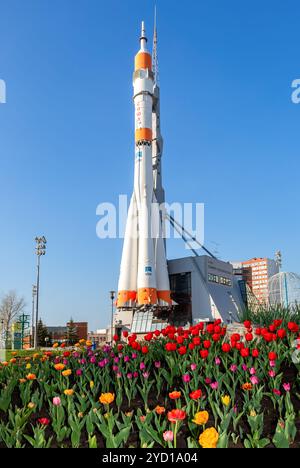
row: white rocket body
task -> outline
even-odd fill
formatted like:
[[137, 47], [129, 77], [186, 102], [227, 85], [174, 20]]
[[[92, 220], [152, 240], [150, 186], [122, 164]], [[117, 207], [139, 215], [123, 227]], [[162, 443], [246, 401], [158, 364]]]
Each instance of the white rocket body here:
[[146, 41], [144, 26], [142, 22], [141, 48], [135, 58], [135, 70], [133, 78], [135, 117], [135, 157], [134, 190], [129, 208], [124, 241], [119, 280], [117, 306], [119, 308], [127, 308], [145, 306], [169, 307], [172, 303], [170, 296], [170, 290], [161, 216], [155, 196], [154, 189], [152, 157], [153, 91], [154, 87], [151, 57], [146, 48]]

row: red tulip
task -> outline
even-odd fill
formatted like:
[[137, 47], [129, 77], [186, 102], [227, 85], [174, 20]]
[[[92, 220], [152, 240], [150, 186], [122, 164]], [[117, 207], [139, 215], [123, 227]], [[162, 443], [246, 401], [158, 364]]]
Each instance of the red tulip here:
[[211, 344], [210, 340], [204, 340], [203, 343], [203, 345], [205, 349], [209, 349], [211, 345]]
[[245, 337], [246, 341], [250, 342], [251, 341], [253, 340], [253, 336], [252, 333], [246, 333]]
[[244, 348], [240, 350], [240, 355], [243, 357], [248, 357], [249, 355], [249, 348], [245, 348], [247, 347]]
[[226, 353], [230, 352], [231, 348], [231, 347], [228, 343], [224, 343], [222, 346], [222, 350], [225, 354]]
[[278, 329], [277, 334], [278, 338], [283, 339], [286, 335], [286, 330], [284, 329]]
[[169, 421], [172, 423], [176, 423], [177, 421], [184, 420], [186, 417], [186, 413], [184, 410], [178, 409], [173, 409], [173, 410], [168, 412], [167, 416]]
[[148, 354], [149, 350], [147, 346], [143, 346], [141, 349], [142, 353], [144, 354]]
[[268, 357], [270, 361], [275, 361], [277, 358], [277, 354], [274, 352], [269, 352]]
[[198, 390], [192, 391], [189, 396], [190, 396], [191, 399], [196, 400], [200, 398], [201, 398], [202, 394], [202, 392], [199, 388]]
[[209, 353], [207, 349], [203, 349], [205, 350], [200, 350], [200, 354], [201, 358], [205, 359], [207, 358]]
[[252, 352], [252, 356], [255, 358], [259, 357], [259, 353], [258, 349], [253, 349]]

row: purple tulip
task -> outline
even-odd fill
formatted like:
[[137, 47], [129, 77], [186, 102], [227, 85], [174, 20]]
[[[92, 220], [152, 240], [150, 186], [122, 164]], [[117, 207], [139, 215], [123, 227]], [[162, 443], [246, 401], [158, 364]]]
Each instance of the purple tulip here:
[[64, 365], [68, 365], [68, 360], [67, 359], [63, 359], [63, 363]]
[[81, 376], [82, 375], [82, 371], [83, 370], [80, 369], [76, 370], [76, 374], [77, 376]]
[[130, 361], [130, 357], [128, 356], [124, 356], [124, 362], [126, 363]]

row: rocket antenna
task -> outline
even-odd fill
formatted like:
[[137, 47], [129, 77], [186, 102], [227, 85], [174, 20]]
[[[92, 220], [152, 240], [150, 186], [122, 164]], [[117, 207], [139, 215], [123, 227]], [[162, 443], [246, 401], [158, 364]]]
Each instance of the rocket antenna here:
[[158, 67], [158, 63], [157, 44], [157, 9], [155, 4], [154, 11], [154, 29], [153, 40], [152, 59], [152, 69], [154, 76], [154, 86], [158, 85], [159, 72]]

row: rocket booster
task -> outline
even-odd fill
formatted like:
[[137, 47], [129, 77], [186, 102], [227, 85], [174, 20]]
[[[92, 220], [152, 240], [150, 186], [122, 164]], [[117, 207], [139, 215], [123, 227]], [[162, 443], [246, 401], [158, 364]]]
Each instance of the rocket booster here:
[[172, 304], [167, 266], [165, 247], [163, 236], [162, 221], [158, 204], [155, 197], [153, 176], [152, 153], [153, 98], [154, 86], [151, 56], [147, 49], [147, 39], [145, 33], [144, 22], [142, 28], [140, 40], [140, 49], [135, 58], [135, 68], [133, 76], [133, 80], [135, 115], [135, 151], [134, 188], [128, 212], [119, 279], [117, 304], [117, 308], [128, 308], [148, 305], [154, 307], [168, 307]]

